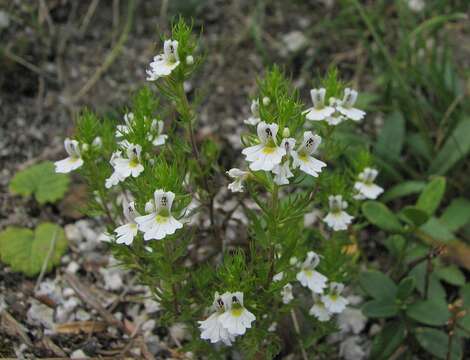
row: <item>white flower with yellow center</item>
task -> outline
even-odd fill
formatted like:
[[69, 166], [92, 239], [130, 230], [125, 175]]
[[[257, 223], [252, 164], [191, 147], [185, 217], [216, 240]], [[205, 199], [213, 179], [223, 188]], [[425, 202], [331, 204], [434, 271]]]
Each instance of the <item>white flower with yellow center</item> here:
[[332, 313], [341, 313], [346, 307], [348, 303], [347, 299], [340, 295], [344, 288], [343, 284], [335, 282], [331, 282], [329, 286], [329, 290], [327, 294], [322, 295], [321, 299], [328, 311]]
[[120, 138], [129, 133], [132, 127], [132, 124], [134, 120], [134, 114], [131, 112], [124, 114], [124, 120], [125, 124], [121, 124], [116, 126], [116, 130], [115, 134], [116, 138]]
[[113, 231], [116, 233], [116, 243], [121, 244], [129, 245], [133, 242], [134, 238], [137, 234], [138, 230], [138, 227], [135, 221], [135, 217], [139, 215], [135, 208], [135, 205], [133, 201], [129, 203], [127, 201], [123, 201], [123, 210], [124, 216], [127, 222], [126, 224], [120, 226]]
[[221, 297], [217, 291], [214, 296], [214, 301], [212, 307], [214, 311], [207, 319], [202, 321], [198, 321], [201, 332], [201, 339], [206, 340], [210, 340], [211, 343], [216, 343], [220, 341], [229, 346], [230, 346], [235, 339], [235, 335], [230, 334], [227, 329], [224, 328], [222, 322], [220, 321], [220, 317], [225, 311], [225, 305], [222, 297], [225, 297], [231, 293], [226, 293], [223, 295]]
[[130, 176], [137, 177], [144, 171], [144, 167], [141, 163], [141, 151], [142, 149], [140, 145], [129, 144], [128, 148], [126, 150], [127, 158], [121, 157], [117, 157], [114, 159], [112, 159], [114, 166], [115, 171], [124, 179]]
[[153, 60], [150, 64], [150, 69], [147, 70], [147, 81], [154, 81], [162, 77], [170, 75], [173, 70], [180, 64], [178, 53], [178, 41], [174, 40], [166, 40], [164, 43], [164, 50], [163, 54], [155, 56]]
[[320, 259], [318, 255], [315, 252], [311, 251], [307, 253], [307, 258], [303, 263], [301, 267], [301, 271], [296, 275], [296, 279], [300, 282], [302, 286], [309, 288], [313, 292], [321, 295], [326, 287], [327, 278], [323, 275], [315, 270], [316, 266], [318, 266]]
[[293, 167], [295, 168], [299, 167], [301, 171], [302, 171], [314, 177], [318, 177], [318, 175], [322, 170], [322, 168], [327, 166], [327, 164], [317, 159], [312, 156], [317, 150], [321, 143], [321, 136], [315, 135], [310, 131], [304, 132], [303, 141], [297, 151], [292, 151], [293, 163]]
[[264, 122], [260, 122], [257, 127], [257, 132], [260, 144], [243, 149], [242, 154], [246, 155], [246, 160], [250, 162], [250, 169], [254, 171], [262, 170], [267, 171], [271, 171], [277, 165], [281, 163], [282, 158], [286, 153], [285, 148], [277, 146], [276, 142], [276, 138], [278, 130], [278, 124], [267, 124]]
[[54, 162], [56, 173], [68, 173], [81, 167], [84, 163], [82, 158], [78, 141], [67, 138], [64, 141], [64, 146], [66, 151], [69, 156], [62, 160]]
[[309, 314], [314, 316], [321, 322], [325, 322], [330, 320], [332, 315], [332, 314], [325, 306], [320, 296], [313, 294], [313, 298], [314, 302], [313, 306], [309, 309]]
[[115, 160], [122, 157], [122, 155], [121, 151], [117, 151], [112, 154], [110, 161], [110, 165], [111, 164], [114, 170], [110, 177], [105, 180], [105, 187], [108, 189], [116, 185], [120, 182], [125, 180], [125, 177], [118, 172], [115, 168], [116, 165]]
[[309, 120], [314, 121], [318, 121], [325, 120], [335, 112], [335, 107], [325, 105], [325, 100], [326, 90], [324, 87], [319, 89], [311, 89], [310, 92], [311, 98], [314, 106], [310, 108], [305, 111], [306, 117]]
[[252, 115], [246, 120], [244, 120], [244, 123], [248, 125], [256, 126], [260, 121], [259, 104], [259, 99], [254, 99], [256, 100], [252, 100], [252, 102], [250, 108]]
[[374, 183], [374, 181], [378, 175], [378, 171], [372, 168], [366, 167], [358, 176], [358, 181], [354, 185], [355, 191], [356, 189], [358, 193], [353, 197], [358, 200], [369, 199], [376, 199], [384, 190], [379, 186]]
[[353, 107], [356, 102], [358, 94], [358, 92], [347, 87], [344, 91], [344, 95], [343, 99], [337, 102], [336, 109], [337, 111], [346, 117], [354, 121], [359, 121], [363, 119], [366, 113], [363, 111]]
[[243, 335], [246, 331], [247, 328], [251, 328], [251, 323], [256, 320], [256, 317], [249, 311], [244, 307], [243, 302], [243, 292], [236, 292], [229, 294], [223, 294], [226, 296], [222, 296], [226, 311], [220, 316], [220, 320], [224, 328], [227, 329], [230, 334], [235, 335]]
[[347, 202], [343, 200], [341, 195], [335, 195], [337, 196], [330, 195], [328, 199], [329, 199], [329, 206], [330, 210], [326, 217], [323, 220], [335, 231], [346, 230], [348, 226], [352, 221], [353, 217], [348, 214], [345, 210], [348, 206]]
[[228, 189], [232, 192], [243, 192], [244, 190], [243, 182], [246, 180], [250, 173], [247, 171], [243, 171], [237, 168], [233, 168], [228, 171], [227, 170], [227, 175], [233, 179], [234, 179], [234, 181], [228, 185]]
[[183, 224], [174, 218], [171, 213], [171, 209], [175, 196], [175, 195], [172, 191], [166, 192], [161, 189], [159, 189], [154, 192], [154, 202], [148, 202], [145, 207], [145, 210], [152, 213], [147, 215], [136, 217], [135, 221], [138, 225], [140, 231], [144, 232], [144, 240], [148, 241], [152, 239], [160, 240], [169, 235], [175, 234], [176, 230], [183, 228]]
[[151, 126], [152, 134], [150, 134], [150, 141], [151, 139], [153, 145], [155, 146], [159, 146], [164, 145], [168, 136], [164, 134], [163, 133], [164, 122], [161, 120], [153, 119]]
[[281, 143], [281, 148], [284, 148], [286, 150], [286, 154], [282, 163], [275, 166], [272, 171], [275, 175], [274, 178], [274, 182], [278, 185], [284, 185], [289, 184], [289, 178], [294, 176], [290, 169], [290, 157], [294, 147], [295, 147], [295, 139], [291, 138], [284, 138]]

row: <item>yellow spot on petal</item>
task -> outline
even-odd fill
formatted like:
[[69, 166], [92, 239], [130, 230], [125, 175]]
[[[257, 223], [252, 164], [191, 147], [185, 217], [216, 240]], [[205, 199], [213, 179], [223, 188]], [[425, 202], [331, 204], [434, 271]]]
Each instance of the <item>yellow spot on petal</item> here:
[[139, 161], [136, 159], [132, 159], [129, 163], [129, 167], [134, 168], [138, 166], [139, 165]]
[[274, 153], [276, 149], [273, 147], [265, 146], [262, 151], [265, 154], [270, 154]]
[[241, 308], [235, 308], [231, 310], [231, 312], [232, 316], [236, 317], [240, 317], [242, 315], [243, 309]]
[[305, 275], [308, 277], [312, 277], [313, 275], [313, 271], [311, 270], [304, 270]]
[[169, 220], [169, 218], [164, 216], [158, 215], [156, 215], [155, 220], [158, 224], [163, 224], [168, 222]]

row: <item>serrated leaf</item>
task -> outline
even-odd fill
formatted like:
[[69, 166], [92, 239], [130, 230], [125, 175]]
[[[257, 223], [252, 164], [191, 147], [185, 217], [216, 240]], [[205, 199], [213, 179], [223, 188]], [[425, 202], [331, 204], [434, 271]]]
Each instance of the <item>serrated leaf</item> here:
[[392, 322], [386, 324], [378, 335], [375, 336], [373, 340], [371, 352], [370, 357], [373, 360], [384, 360], [388, 359], [393, 353], [401, 344], [404, 340], [406, 336], [406, 328], [404, 323], [400, 322]]
[[375, 225], [384, 230], [392, 232], [400, 232], [403, 230], [401, 224], [396, 216], [390, 211], [388, 207], [381, 203], [376, 201], [366, 201], [362, 206], [362, 212], [369, 222]]
[[379, 135], [376, 146], [376, 151], [378, 155], [384, 159], [397, 160], [402, 151], [405, 134], [405, 121], [402, 114], [399, 112], [393, 112], [385, 118], [383, 127]]
[[37, 201], [41, 204], [48, 202], [54, 202], [62, 198], [68, 189], [70, 180], [68, 175], [55, 173], [55, 168], [52, 162], [47, 161], [32, 166], [17, 173], [12, 180], [9, 186], [11, 193], [26, 196], [34, 195]]
[[398, 198], [414, 194], [420, 193], [425, 187], [427, 183], [420, 181], [406, 181], [398, 184], [387, 190], [381, 198], [382, 202], [387, 202]]
[[440, 299], [432, 299], [428, 300], [420, 300], [410, 305], [407, 309], [406, 313], [408, 317], [423, 324], [435, 326], [444, 325], [446, 324], [450, 316], [450, 313], [448, 309], [447, 304], [444, 300]]
[[[418, 342], [424, 350], [440, 359], [446, 359], [448, 350], [448, 336], [445, 332], [435, 329], [426, 327], [423, 327], [415, 329], [415, 336]], [[451, 359], [456, 360], [461, 359], [462, 355], [461, 343], [459, 339], [455, 337], [451, 351]]]
[[367, 301], [362, 308], [362, 312], [366, 317], [373, 318], [385, 318], [392, 317], [398, 314], [399, 308], [398, 304], [394, 303], [394, 299], [380, 299], [376, 300]]
[[436, 269], [435, 273], [437, 277], [446, 282], [453, 285], [457, 286], [461, 286], [465, 285], [466, 281], [465, 276], [462, 272], [457, 266], [453, 265], [445, 267], [440, 267]]
[[418, 227], [427, 222], [429, 218], [429, 215], [424, 211], [414, 206], [405, 206], [401, 211], [399, 214], [401, 219], [406, 221], [415, 226]]
[[441, 217], [440, 216], [440, 221], [445, 224], [447, 228], [451, 231], [457, 231], [463, 226], [470, 222], [470, 201], [464, 198], [455, 198], [451, 203], [445, 210]]
[[470, 132], [470, 118], [466, 118], [459, 122], [459, 123], [450, 135], [442, 148], [437, 155], [437, 156], [431, 163], [429, 170], [429, 174], [434, 174], [443, 175], [446, 173], [461, 160], [465, 158], [470, 151], [470, 138], [468, 135]]
[[432, 179], [424, 189], [419, 197], [417, 202], [416, 207], [426, 212], [430, 215], [434, 214], [438, 207], [444, 195], [446, 186], [446, 182], [445, 178], [441, 177], [436, 177]]
[[63, 254], [66, 250], [67, 246], [67, 242], [63, 229], [57, 225], [50, 223], [42, 223], [33, 231], [25, 228], [9, 227], [0, 233], [0, 255], [1, 261], [10, 266], [12, 270], [22, 272], [29, 276], [33, 276], [39, 273], [48, 254], [52, 241], [56, 236], [56, 242], [50, 259], [49, 259], [46, 271], [52, 270], [53, 266], [58, 265]]
[[375, 271], [370, 271], [362, 272], [359, 276], [359, 283], [362, 289], [369, 295], [376, 299], [390, 299], [394, 300], [396, 295], [397, 290], [397, 286], [388, 276], [381, 272], [373, 270]]

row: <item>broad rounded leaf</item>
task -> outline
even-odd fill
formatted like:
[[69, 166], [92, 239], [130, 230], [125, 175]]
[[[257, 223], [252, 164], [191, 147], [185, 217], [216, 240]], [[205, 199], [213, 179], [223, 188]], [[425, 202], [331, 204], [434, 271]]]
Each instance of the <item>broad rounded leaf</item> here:
[[395, 303], [394, 298], [392, 299], [385, 299], [373, 300], [366, 302], [362, 308], [362, 312], [366, 317], [373, 318], [385, 318], [392, 317], [398, 314], [399, 310], [399, 307], [397, 303]]
[[430, 215], [434, 214], [438, 207], [444, 195], [446, 186], [446, 181], [444, 177], [434, 177], [428, 184], [424, 189], [420, 195], [416, 204], [416, 207], [426, 212]]
[[[448, 350], [448, 335], [443, 331], [431, 328], [423, 327], [415, 329], [415, 336], [418, 342], [424, 350], [440, 359], [446, 359]], [[454, 360], [461, 359], [462, 353], [461, 343], [458, 338], [454, 338], [453, 345], [451, 351], [451, 359]]]
[[419, 322], [423, 324], [437, 326], [446, 324], [450, 316], [450, 313], [447, 307], [447, 303], [445, 301], [437, 299], [431, 299], [429, 300], [421, 300], [414, 303], [409, 306], [407, 310], [407, 316], [414, 320]]
[[406, 206], [401, 210], [400, 214], [406, 221], [417, 227], [418, 227], [427, 222], [429, 218], [429, 215], [424, 211], [416, 207], [412, 206]]
[[52, 162], [46, 161], [30, 167], [17, 173], [12, 180], [9, 187], [12, 193], [27, 196], [34, 195], [37, 201], [42, 204], [48, 202], [54, 202], [62, 198], [68, 189], [70, 180], [68, 175], [55, 173], [55, 168]]
[[440, 219], [441, 222], [451, 231], [457, 231], [463, 226], [470, 222], [470, 201], [464, 198], [455, 198], [450, 204], [444, 211]]
[[406, 300], [413, 292], [416, 286], [416, 282], [414, 278], [409, 276], [400, 281], [398, 285], [397, 294], [397, 298], [401, 300]]
[[426, 183], [422, 181], [406, 181], [398, 184], [387, 190], [381, 198], [381, 201], [386, 202], [390, 201], [395, 199], [413, 194], [419, 193], [426, 187]]
[[371, 296], [376, 299], [389, 299], [394, 300], [397, 292], [397, 287], [393, 281], [389, 277], [383, 273], [378, 271], [368, 271], [362, 272], [359, 276], [359, 282], [361, 287], [365, 292]]
[[465, 285], [466, 281], [465, 276], [462, 272], [457, 266], [453, 265], [450, 266], [437, 268], [435, 272], [437, 276], [438, 277], [442, 280], [450, 284], [457, 286], [461, 286]]
[[392, 232], [400, 232], [403, 230], [401, 224], [398, 219], [388, 208], [388, 207], [381, 203], [376, 201], [366, 201], [362, 206], [362, 212], [369, 222], [375, 225], [384, 230]]
[[0, 257], [1, 261], [10, 266], [12, 270], [22, 272], [29, 276], [33, 276], [39, 273], [48, 254], [53, 240], [56, 236], [56, 243], [46, 269], [48, 271], [52, 270], [53, 266], [60, 263], [60, 259], [67, 247], [67, 242], [63, 229], [57, 225], [50, 223], [42, 223], [33, 231], [25, 228], [9, 227], [0, 234]]
[[401, 344], [404, 340], [406, 336], [406, 328], [404, 323], [400, 322], [390, 322], [385, 325], [378, 335], [374, 337], [371, 350], [370, 358], [374, 360], [384, 360], [388, 359], [392, 354]]

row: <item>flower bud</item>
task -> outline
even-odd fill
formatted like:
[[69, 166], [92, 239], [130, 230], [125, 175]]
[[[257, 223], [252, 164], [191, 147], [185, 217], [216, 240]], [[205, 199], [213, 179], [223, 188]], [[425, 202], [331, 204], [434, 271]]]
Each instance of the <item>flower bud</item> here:
[[82, 150], [83, 152], [87, 152], [89, 148], [89, 145], [85, 143], [85, 144], [82, 145]]
[[189, 65], [193, 65], [194, 63], [194, 59], [192, 55], [188, 55], [186, 58], [186, 64]]
[[270, 98], [268, 97], [263, 97], [262, 101], [264, 106], [268, 106], [270, 103]]
[[100, 148], [102, 147], [102, 141], [101, 137], [98, 136], [93, 140], [92, 145], [93, 147]]
[[290, 137], [290, 131], [288, 127], [285, 127], [283, 130], [282, 136], [284, 137], [282, 138], [286, 138]]

